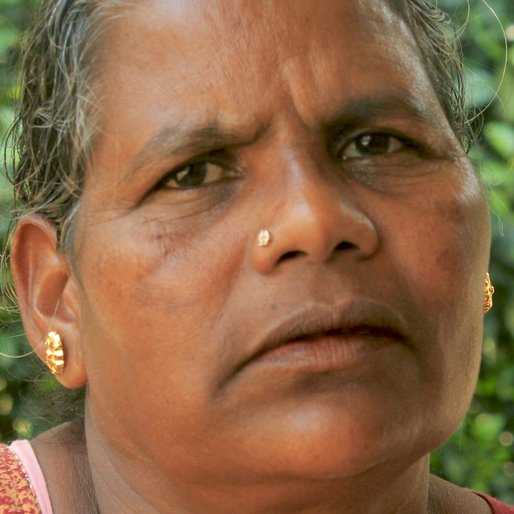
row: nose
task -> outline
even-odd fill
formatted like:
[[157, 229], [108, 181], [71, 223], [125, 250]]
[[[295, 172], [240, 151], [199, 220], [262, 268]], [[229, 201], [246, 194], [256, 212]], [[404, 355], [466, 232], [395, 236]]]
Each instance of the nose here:
[[[335, 185], [333, 181], [328, 181], [318, 174], [311, 174], [289, 181], [280, 198], [269, 210], [271, 214], [266, 216], [260, 227], [256, 227], [252, 258], [254, 268], [261, 274], [268, 274], [288, 260], [304, 259], [317, 264], [325, 263], [344, 253], [357, 260], [367, 259], [375, 253], [379, 243], [376, 226], [361, 208], [351, 189], [341, 181]], [[258, 232], [263, 229], [269, 230], [269, 241], [259, 245], [257, 241]]]

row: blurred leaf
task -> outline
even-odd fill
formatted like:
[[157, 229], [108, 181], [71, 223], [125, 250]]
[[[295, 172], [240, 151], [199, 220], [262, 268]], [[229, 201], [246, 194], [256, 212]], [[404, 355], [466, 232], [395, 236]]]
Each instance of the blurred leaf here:
[[512, 125], [498, 121], [492, 121], [487, 123], [484, 129], [484, 133], [487, 141], [491, 146], [499, 155], [501, 157], [507, 160], [514, 157], [514, 128]]

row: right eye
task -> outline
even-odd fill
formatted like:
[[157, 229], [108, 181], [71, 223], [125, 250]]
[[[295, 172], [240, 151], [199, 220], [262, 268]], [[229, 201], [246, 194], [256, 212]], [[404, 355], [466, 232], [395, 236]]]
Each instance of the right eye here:
[[218, 164], [207, 161], [201, 161], [195, 163], [189, 164], [168, 174], [160, 183], [161, 187], [172, 189], [188, 189], [200, 187], [229, 178], [234, 178], [234, 172]]
[[355, 138], [342, 148], [340, 152], [340, 156], [341, 160], [370, 158], [382, 156], [400, 151], [409, 146], [405, 141], [391, 134], [378, 132], [380, 133], [370, 133], [362, 134]]

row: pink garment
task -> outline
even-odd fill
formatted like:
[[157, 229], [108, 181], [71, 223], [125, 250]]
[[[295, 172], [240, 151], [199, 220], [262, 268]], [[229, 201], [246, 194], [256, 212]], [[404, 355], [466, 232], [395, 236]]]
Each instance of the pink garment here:
[[31, 485], [36, 495], [42, 514], [53, 514], [53, 512], [51, 504], [45, 479], [38, 461], [30, 443], [28, 440], [18, 440], [9, 445], [10, 450], [15, 454], [21, 463], [27, 475]]

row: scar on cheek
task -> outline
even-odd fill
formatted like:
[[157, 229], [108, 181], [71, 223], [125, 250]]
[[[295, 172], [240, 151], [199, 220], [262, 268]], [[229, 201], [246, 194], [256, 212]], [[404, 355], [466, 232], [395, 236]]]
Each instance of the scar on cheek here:
[[172, 255], [174, 250], [176, 250], [176, 245], [173, 244], [173, 238], [166, 234], [162, 234], [156, 237], [156, 241], [159, 246], [159, 253], [162, 259], [168, 259]]
[[162, 260], [168, 258], [173, 250], [176, 249], [176, 237], [173, 235], [171, 230], [163, 224], [154, 225], [145, 239], [145, 244], [149, 245], [149, 248], [153, 247], [154, 252], [159, 256], [158, 258]]

